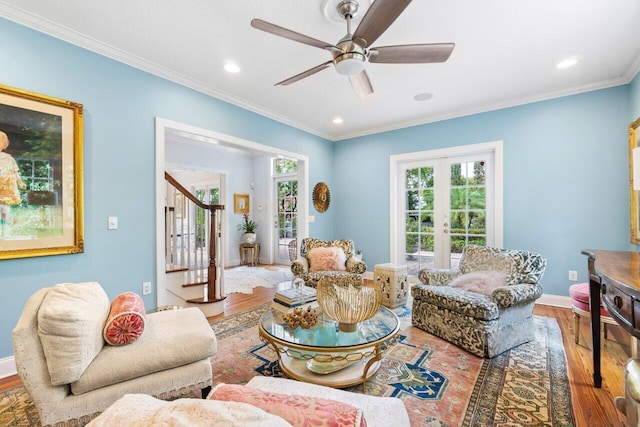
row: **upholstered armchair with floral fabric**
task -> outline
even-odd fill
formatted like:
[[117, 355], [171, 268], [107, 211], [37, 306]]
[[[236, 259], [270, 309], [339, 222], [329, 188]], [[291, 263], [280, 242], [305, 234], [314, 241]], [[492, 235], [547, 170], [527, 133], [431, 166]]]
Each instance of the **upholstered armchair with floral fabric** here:
[[366, 263], [354, 257], [354, 241], [345, 239], [327, 241], [314, 238], [306, 238], [301, 240], [300, 255], [291, 265], [291, 271], [295, 276], [303, 279], [306, 285], [315, 288], [320, 279], [331, 277], [337, 283], [352, 283], [361, 279], [363, 274], [366, 270]]
[[478, 356], [491, 358], [505, 351], [534, 339], [533, 310], [535, 302], [542, 294], [540, 282], [546, 267], [546, 259], [537, 253], [520, 250], [508, 250], [482, 246], [468, 245], [463, 250], [458, 269], [442, 270], [421, 270], [418, 277], [422, 283], [412, 286], [413, 305], [412, 310], [412, 321], [413, 325], [453, 343]]

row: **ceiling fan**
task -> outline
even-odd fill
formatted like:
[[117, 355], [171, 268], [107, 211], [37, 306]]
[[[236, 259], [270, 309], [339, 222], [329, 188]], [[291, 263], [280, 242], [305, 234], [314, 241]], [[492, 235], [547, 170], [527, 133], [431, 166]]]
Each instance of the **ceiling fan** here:
[[365, 68], [367, 61], [373, 63], [429, 63], [446, 62], [455, 47], [454, 43], [417, 44], [374, 47], [370, 47], [390, 26], [409, 4], [412, 0], [375, 0], [352, 35], [351, 30], [351, 20], [358, 11], [359, 3], [354, 0], [343, 0], [337, 6], [338, 13], [346, 20], [347, 34], [334, 45], [299, 33], [259, 19], [252, 19], [251, 26], [257, 29], [304, 44], [330, 51], [333, 59], [275, 84], [285, 86], [301, 80], [327, 68], [332, 64], [338, 73], [348, 76], [355, 92], [362, 99], [373, 93], [373, 88]]

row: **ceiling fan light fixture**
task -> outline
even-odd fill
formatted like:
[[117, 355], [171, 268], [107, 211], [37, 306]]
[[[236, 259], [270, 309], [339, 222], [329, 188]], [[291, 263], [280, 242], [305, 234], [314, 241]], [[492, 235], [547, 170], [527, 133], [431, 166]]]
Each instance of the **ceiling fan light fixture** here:
[[340, 74], [348, 76], [358, 74], [364, 70], [365, 66], [365, 57], [363, 54], [356, 52], [350, 52], [338, 56], [334, 59], [334, 63], [336, 71]]

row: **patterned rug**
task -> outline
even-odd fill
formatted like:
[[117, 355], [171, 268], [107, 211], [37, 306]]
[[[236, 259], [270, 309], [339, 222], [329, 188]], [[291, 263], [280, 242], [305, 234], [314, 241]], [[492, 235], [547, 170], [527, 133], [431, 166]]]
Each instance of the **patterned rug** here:
[[[394, 310], [401, 320], [401, 340], [386, 356], [379, 371], [367, 384], [368, 394], [383, 396], [394, 396], [402, 399], [409, 414], [412, 426], [444, 427], [527, 426], [574, 426], [571, 397], [561, 333], [555, 319], [535, 316], [536, 340], [518, 347], [490, 360], [480, 359], [438, 338], [411, 326], [409, 308], [403, 307]], [[218, 338], [218, 352], [213, 361], [214, 383], [245, 383], [256, 375], [284, 376], [277, 365], [275, 353], [258, 338], [257, 322], [269, 305], [265, 305], [215, 322], [211, 325]], [[39, 426], [38, 414], [22, 386], [0, 393], [0, 426]], [[361, 387], [356, 385], [351, 391], [361, 393]]]
[[[367, 394], [382, 396], [394, 396], [402, 399], [409, 414], [412, 426], [445, 427], [461, 426], [470, 427], [499, 426], [575, 426], [571, 404], [571, 396], [561, 332], [555, 319], [535, 315], [536, 340], [520, 346], [490, 360], [481, 359], [449, 343], [410, 325], [411, 312], [406, 306], [394, 310], [401, 320], [401, 340], [386, 356], [379, 371], [367, 384]], [[275, 353], [258, 338], [257, 322], [269, 304], [211, 324], [218, 338], [218, 353], [213, 363], [215, 383], [247, 383], [254, 375], [284, 376], [277, 363]], [[361, 393], [361, 386], [356, 386], [348, 390]]]

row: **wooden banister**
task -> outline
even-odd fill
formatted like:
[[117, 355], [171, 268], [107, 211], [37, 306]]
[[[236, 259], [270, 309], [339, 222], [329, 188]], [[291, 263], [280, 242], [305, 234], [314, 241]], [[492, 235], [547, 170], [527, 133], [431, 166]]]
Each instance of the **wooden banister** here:
[[[219, 266], [217, 260], [218, 250], [222, 250], [217, 245], [221, 241], [222, 225], [221, 211], [225, 209], [225, 206], [220, 204], [206, 204], [201, 201], [174, 178], [169, 173], [165, 171], [165, 180], [171, 184], [174, 188], [196, 206], [210, 213], [209, 243], [206, 290], [201, 298], [190, 299], [186, 301], [195, 304], [203, 304], [221, 301], [226, 298], [221, 289], [218, 288], [217, 279]], [[173, 211], [175, 207], [166, 207], [164, 211]]]

